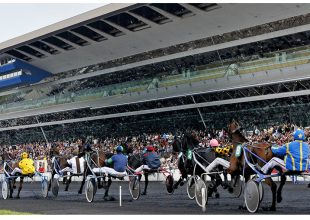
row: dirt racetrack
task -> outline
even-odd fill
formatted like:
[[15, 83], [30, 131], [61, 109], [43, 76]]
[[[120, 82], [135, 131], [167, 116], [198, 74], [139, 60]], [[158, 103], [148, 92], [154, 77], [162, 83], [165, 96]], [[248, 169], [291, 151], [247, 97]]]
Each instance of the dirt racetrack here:
[[[50, 191], [49, 196], [45, 199], [40, 196], [40, 187], [39, 183], [25, 183], [20, 199], [15, 198], [4, 200], [1, 195], [0, 202], [0, 209], [8, 209], [16, 211], [40, 214], [98, 214], [102, 215], [107, 214], [116, 214], [120, 215], [125, 214], [150, 214], [155, 215], [157, 214], [164, 215], [168, 214], [183, 215], [232, 214], [250, 214], [245, 210], [239, 210], [238, 206], [243, 204], [243, 194], [240, 198], [235, 198], [225, 190], [219, 186], [220, 198], [209, 198], [208, 204], [206, 208], [206, 212], [202, 212], [202, 208], [197, 205], [195, 201], [188, 198], [186, 191], [186, 185], [180, 187], [171, 195], [167, 194], [164, 183], [162, 182], [150, 182], [149, 187], [148, 194], [140, 197], [137, 201], [132, 201], [129, 192], [127, 182], [113, 182], [109, 193], [117, 199], [114, 201], [103, 201], [103, 189], [99, 189], [92, 204], [87, 202], [84, 193], [81, 195], [77, 194], [79, 183], [75, 182], [70, 185], [69, 192], [64, 192], [64, 185], [60, 185], [60, 191], [58, 197], [55, 199]], [[310, 189], [305, 185], [295, 185], [288, 181], [284, 187], [282, 203], [277, 204], [277, 212], [269, 212], [263, 211], [261, 207], [271, 204], [271, 193], [269, 188], [264, 183], [264, 198], [257, 214], [310, 214]], [[122, 186], [122, 207], [119, 206], [119, 186]], [[144, 186], [144, 182], [142, 182], [142, 190]]]

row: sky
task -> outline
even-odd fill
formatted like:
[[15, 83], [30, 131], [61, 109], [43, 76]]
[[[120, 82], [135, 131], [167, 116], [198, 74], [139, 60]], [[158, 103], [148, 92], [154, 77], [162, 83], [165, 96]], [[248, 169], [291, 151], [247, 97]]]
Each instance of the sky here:
[[[137, 0], [73, 0], [55, 0], [51, 1], [47, 0], [0, 0], [0, 18], [1, 24], [0, 39], [0, 43], [33, 31], [49, 25], [66, 19], [85, 12], [105, 5], [111, 3], [123, 3], [128, 2], [130, 3], [141, 2]], [[240, 3], [250, 2], [254, 3], [273, 2], [277, 3], [288, 2], [292, 2], [292, 0], [218, 0], [215, 2], [227, 3], [236, 2]], [[163, 3], [172, 2], [205, 2], [205, 0], [157, 0], [155, 1]], [[156, 0], [145, 0], [143, 2], [147, 2], [151, 3]], [[300, 0], [307, 2], [308, 0]]]
[[40, 4], [38, 3], [23, 3], [25, 4], [17, 3], [13, 4], [0, 2], [0, 18], [1, 24], [0, 39], [0, 43], [10, 39], [14, 38], [41, 28], [57, 22], [61, 21], [79, 14], [89, 11], [107, 4], [108, 3], [55, 3], [57, 4], [49, 3]]

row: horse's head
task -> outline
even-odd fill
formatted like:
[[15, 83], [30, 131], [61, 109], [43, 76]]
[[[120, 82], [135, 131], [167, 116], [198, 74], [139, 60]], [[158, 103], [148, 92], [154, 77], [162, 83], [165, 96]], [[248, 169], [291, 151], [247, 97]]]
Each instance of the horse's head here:
[[228, 127], [228, 134], [231, 135], [237, 132], [238, 131], [240, 131], [241, 127], [238, 122], [234, 119], [231, 119], [231, 120], [227, 127]]
[[59, 146], [53, 145], [52, 144], [50, 151], [50, 155], [51, 159], [53, 156], [57, 156], [60, 155], [60, 150]]
[[183, 138], [183, 146], [181, 146], [185, 149], [193, 149], [199, 145], [199, 143], [198, 136], [196, 132], [192, 131], [193, 132], [189, 132], [185, 133], [184, 137]]
[[135, 169], [142, 165], [142, 155], [140, 154], [133, 154], [129, 156], [128, 159], [128, 164], [131, 168]]
[[2, 157], [2, 161], [10, 161], [15, 159], [12, 153], [5, 151], [4, 150], [1, 156]]
[[128, 148], [124, 148], [124, 152], [123, 153], [127, 155], [132, 154], [133, 154], [134, 148], [130, 146], [126, 147]]

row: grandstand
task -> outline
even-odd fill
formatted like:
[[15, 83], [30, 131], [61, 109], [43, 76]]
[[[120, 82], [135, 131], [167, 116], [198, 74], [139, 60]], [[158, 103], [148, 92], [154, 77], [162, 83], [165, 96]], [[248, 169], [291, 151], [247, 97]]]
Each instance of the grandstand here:
[[225, 127], [231, 117], [239, 118], [246, 129], [261, 128], [276, 124], [292, 123], [307, 127], [310, 123], [310, 117], [304, 113], [309, 111], [310, 79], [310, 4], [232, 4], [218, 3], [201, 4], [153, 3], [151, 4], [110, 4], [13, 39], [0, 43], [0, 71], [15, 62], [31, 68], [40, 75], [36, 80], [1, 86], [4, 82], [0, 75], [0, 119], [1, 143], [10, 144], [71, 139], [90, 136], [98, 138], [110, 136], [133, 135], [151, 132], [175, 132], [189, 127], [201, 130]]

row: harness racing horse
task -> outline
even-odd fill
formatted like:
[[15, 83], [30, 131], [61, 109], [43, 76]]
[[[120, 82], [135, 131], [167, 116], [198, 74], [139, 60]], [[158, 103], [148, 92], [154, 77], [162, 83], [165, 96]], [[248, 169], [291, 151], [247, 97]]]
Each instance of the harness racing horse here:
[[[132, 150], [130, 147], [127, 151], [128, 159], [128, 165], [133, 171], [142, 165], [143, 165], [142, 160], [142, 153], [132, 154]], [[148, 178], [149, 174], [153, 172], [154, 171], [143, 170], [143, 174], [145, 179], [145, 184], [144, 191], [140, 194], [143, 195], [147, 195], [147, 189], [149, 181]], [[142, 177], [142, 174], [138, 174], [139, 180], [140, 181]], [[157, 169], [156, 170], [157, 172]]]
[[[89, 156], [89, 161], [88, 162], [90, 166], [83, 166], [85, 167], [84, 171], [83, 178], [80, 189], [79, 190], [79, 194], [81, 194], [85, 183], [87, 176], [92, 174], [91, 170], [89, 169], [102, 167], [106, 166], [105, 161], [107, 159], [108, 159], [113, 156], [113, 153], [109, 153], [105, 152], [102, 150], [94, 151], [89, 147], [85, 147], [81, 145], [80, 147], [79, 145], [79, 157], [85, 156], [87, 153]], [[108, 195], [109, 189], [112, 183], [112, 181], [111, 176], [108, 176], [108, 180], [107, 183], [105, 179], [101, 180], [98, 177], [98, 189], [103, 188], [105, 189], [104, 200], [108, 201], [112, 201], [116, 199]]]
[[[249, 180], [251, 175], [256, 174], [248, 165], [244, 163], [244, 156], [243, 152], [238, 158], [236, 155], [236, 150], [238, 145], [247, 143], [249, 142], [240, 131], [241, 128], [238, 122], [232, 119], [228, 127], [228, 131], [229, 135], [232, 140], [232, 142], [234, 149], [230, 158], [230, 167], [226, 170], [232, 176], [232, 180], [240, 176], [238, 175], [243, 175], [243, 169], [244, 171], [244, 177], [246, 183]], [[265, 179], [265, 183], [269, 185], [271, 189], [272, 193], [272, 206], [265, 208], [263, 210], [276, 211], [276, 198], [279, 204], [282, 200], [282, 189], [285, 183], [286, 179], [285, 175], [281, 175], [281, 181], [277, 192], [277, 186], [274, 182], [270, 177]], [[270, 148], [271, 146], [268, 142], [256, 143], [258, 144], [247, 145], [249, 150], [260, 158], [267, 162], [273, 158], [274, 156]], [[258, 164], [261, 168], [264, 164], [264, 162], [250, 155], [249, 156], [251, 164]], [[245, 167], [242, 165], [245, 164]], [[281, 172], [281, 170], [278, 171]]]
[[[52, 146], [50, 150], [50, 154], [51, 162], [52, 173], [51, 178], [49, 182], [48, 191], [50, 191], [52, 183], [54, 179], [55, 174], [65, 168], [70, 166], [67, 160], [70, 159], [70, 156], [66, 155], [60, 155], [60, 151], [58, 146]], [[67, 181], [67, 177], [63, 177], [63, 183], [66, 184], [65, 190], [63, 191], [68, 191], [69, 186], [71, 182], [72, 175], [70, 175]], [[55, 167], [54, 165], [55, 163]]]
[[[19, 185], [19, 186], [16, 198], [19, 199], [20, 197], [20, 193], [22, 189], [23, 185], [23, 181], [25, 176], [19, 173], [17, 173], [13, 176], [18, 176], [13, 178], [8, 178], [9, 183], [10, 193], [9, 198], [13, 198], [13, 192], [16, 187], [16, 181], [19, 175], [20, 180]], [[12, 154], [7, 152], [3, 152], [2, 155], [2, 161], [7, 162], [7, 164], [10, 168], [10, 169], [6, 171], [11, 172], [16, 168], [19, 168], [19, 161], [13, 160], [13, 156]], [[5, 172], [5, 177], [11, 177], [8, 175], [11, 175]], [[31, 175], [27, 175], [27, 176], [32, 177]]]
[[[177, 189], [178, 185], [183, 185], [185, 180], [188, 178], [188, 175], [194, 175], [201, 176], [205, 171], [199, 165], [195, 165], [194, 159], [188, 161], [186, 153], [189, 149], [192, 150], [197, 146], [199, 142], [196, 137], [194, 133], [187, 133], [183, 135], [182, 141], [180, 138], [176, 138], [173, 143], [173, 151], [181, 154], [181, 156], [178, 156], [178, 168], [181, 174], [181, 176], [178, 181], [173, 185], [174, 189]], [[197, 157], [198, 162], [202, 164], [206, 168], [210, 163], [216, 159], [217, 155], [212, 148], [196, 148], [195, 153]], [[208, 189], [208, 196], [211, 196], [214, 192], [216, 198], [219, 198], [219, 193], [217, 192], [217, 188], [221, 183], [224, 187], [228, 186], [227, 176], [224, 171], [224, 183], [222, 183], [222, 180], [219, 175], [215, 174], [208, 175], [211, 177], [211, 183]], [[222, 172], [223, 170], [220, 165], [219, 168]]]

